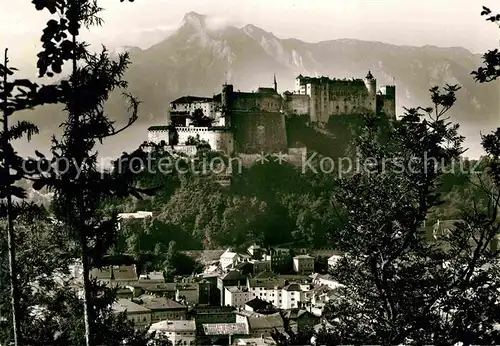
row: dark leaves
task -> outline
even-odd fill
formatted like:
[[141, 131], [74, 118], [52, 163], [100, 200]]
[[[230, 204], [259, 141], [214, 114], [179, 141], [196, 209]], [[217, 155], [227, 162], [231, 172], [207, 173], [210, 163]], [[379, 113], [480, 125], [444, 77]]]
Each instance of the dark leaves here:
[[29, 141], [30, 141], [33, 135], [39, 133], [39, 130], [37, 126], [27, 121], [19, 121], [16, 125], [12, 126], [9, 131], [9, 140], [14, 140], [22, 138], [25, 135], [28, 140]]
[[[475, 81], [482, 83], [489, 82], [496, 80], [500, 74], [500, 58], [498, 49], [494, 49], [489, 51], [483, 55], [483, 66], [479, 67], [476, 71], [472, 71], [471, 73], [474, 77]], [[486, 21], [490, 21], [493, 23], [500, 24], [500, 14], [492, 15], [490, 17], [491, 11], [489, 8], [483, 6], [483, 10], [481, 13], [482, 16], [489, 16]]]
[[488, 15], [491, 13], [491, 10], [488, 8], [484, 6], [483, 7], [483, 11], [481, 12], [481, 16]]
[[56, 0], [32, 0], [32, 4], [34, 4], [36, 9], [36, 10], [40, 11], [46, 9], [52, 14], [55, 14], [57, 10], [62, 8], [64, 5], [64, 1]]

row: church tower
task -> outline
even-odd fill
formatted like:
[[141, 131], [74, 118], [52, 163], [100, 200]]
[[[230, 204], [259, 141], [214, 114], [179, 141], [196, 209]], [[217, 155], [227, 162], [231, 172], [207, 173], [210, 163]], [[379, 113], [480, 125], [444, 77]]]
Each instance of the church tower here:
[[274, 73], [274, 89], [277, 93], [277, 85], [276, 76]]

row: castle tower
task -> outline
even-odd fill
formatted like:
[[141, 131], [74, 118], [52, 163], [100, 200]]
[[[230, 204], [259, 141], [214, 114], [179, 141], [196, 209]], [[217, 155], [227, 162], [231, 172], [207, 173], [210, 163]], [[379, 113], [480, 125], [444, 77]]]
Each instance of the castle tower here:
[[233, 85], [225, 83], [222, 87], [221, 99], [222, 109], [222, 116], [224, 117], [226, 126], [231, 126], [231, 103], [233, 91]]
[[274, 89], [277, 93], [277, 85], [276, 76], [274, 73]]
[[373, 76], [370, 70], [368, 73], [365, 78], [364, 81], [367, 89], [370, 95], [376, 95], [376, 80]]
[[370, 70], [368, 73], [365, 78], [364, 81], [366, 87], [368, 92], [368, 95], [365, 101], [365, 108], [369, 111], [375, 114], [377, 111], [377, 93], [376, 80], [373, 76]]
[[301, 82], [304, 77], [300, 74], [296, 77], [295, 82], [295, 89], [294, 93], [299, 94], [301, 94]]

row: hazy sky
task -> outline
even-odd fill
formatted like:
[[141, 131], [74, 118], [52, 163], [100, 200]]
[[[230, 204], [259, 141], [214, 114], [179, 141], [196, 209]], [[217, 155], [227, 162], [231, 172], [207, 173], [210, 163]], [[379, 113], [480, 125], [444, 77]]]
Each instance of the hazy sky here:
[[[106, 25], [95, 30], [87, 39], [94, 42], [102, 42], [108, 45], [136, 45], [138, 40], [150, 34], [160, 38], [164, 31], [175, 29], [181, 21], [184, 14], [191, 10], [214, 17], [218, 22], [237, 25], [254, 24], [283, 38], [292, 37], [312, 42], [340, 38], [352, 38], [410, 45], [462, 46], [475, 52], [482, 53], [498, 43], [500, 29], [480, 17], [481, 6], [486, 5], [500, 12], [500, 2], [489, 0], [312, 0], [305, 1], [283, 0], [137, 0], [132, 3], [115, 0], [100, 0], [99, 4], [107, 9], [102, 15]], [[28, 61], [38, 49], [38, 39], [47, 17], [46, 12], [37, 12], [29, 0], [0, 0], [0, 48], [9, 47], [14, 57]]]

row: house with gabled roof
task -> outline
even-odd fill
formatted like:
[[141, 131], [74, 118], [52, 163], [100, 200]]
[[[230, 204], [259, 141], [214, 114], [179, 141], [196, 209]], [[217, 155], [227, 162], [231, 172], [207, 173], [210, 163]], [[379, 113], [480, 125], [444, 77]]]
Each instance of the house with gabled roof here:
[[115, 265], [99, 269], [95, 268], [90, 271], [90, 277], [110, 287], [123, 287], [133, 285], [138, 283], [138, 277], [135, 265]]
[[247, 327], [245, 323], [217, 323], [213, 324], [203, 324], [200, 335], [200, 340], [203, 344], [210, 345], [231, 345], [234, 338], [239, 338], [243, 337], [248, 336], [248, 331]]
[[160, 335], [165, 336], [171, 341], [173, 345], [191, 345], [195, 342], [196, 338], [196, 325], [194, 320], [165, 320], [152, 324], [149, 330], [151, 332], [155, 332], [156, 335]]
[[253, 337], [257, 337], [259, 336], [266, 337], [270, 337], [275, 330], [280, 332], [284, 332], [284, 322], [282, 317], [278, 314], [259, 317], [247, 317], [246, 322], [248, 330], [248, 334]]
[[291, 309], [283, 310], [283, 317], [289, 321], [292, 331], [296, 333], [308, 328], [312, 328], [320, 322], [320, 317], [316, 316], [312, 313], [305, 309], [293, 308]]
[[153, 295], [145, 294], [136, 299], [135, 302], [150, 310], [152, 315], [151, 319], [153, 323], [154, 322], [165, 320], [185, 320], [187, 317], [187, 313], [188, 307], [173, 300], [167, 298], [154, 296]]
[[231, 286], [245, 286], [247, 281], [247, 276], [243, 274], [237, 270], [232, 270], [227, 273], [222, 275], [217, 278], [217, 288], [220, 293], [220, 302], [223, 303], [225, 302], [225, 294], [224, 287]]
[[223, 270], [230, 268], [228, 267], [233, 267], [240, 262], [241, 262], [241, 257], [238, 253], [234, 252], [229, 248], [220, 256], [220, 265]]
[[129, 299], [118, 299], [112, 306], [113, 312], [117, 314], [121, 313], [126, 312], [128, 320], [132, 321], [137, 328], [143, 328], [148, 326], [151, 324], [152, 312], [151, 310], [139, 304], [135, 303]]

